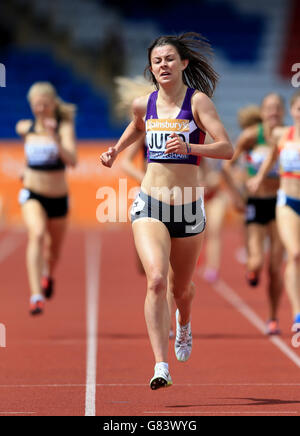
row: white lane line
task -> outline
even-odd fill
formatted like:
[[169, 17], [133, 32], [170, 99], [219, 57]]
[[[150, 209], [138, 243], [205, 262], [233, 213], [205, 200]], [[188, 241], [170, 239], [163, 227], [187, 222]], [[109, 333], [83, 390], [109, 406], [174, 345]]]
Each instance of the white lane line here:
[[36, 414], [36, 412], [0, 412], [0, 415], [32, 415]]
[[[263, 320], [251, 309], [231, 287], [223, 281], [221, 279], [219, 282], [212, 286], [215, 291], [241, 314], [255, 327], [264, 335], [266, 331], [266, 326]], [[270, 337], [269, 340], [287, 357], [300, 369], [300, 358], [281, 338], [277, 337]]]
[[87, 233], [86, 240], [86, 311], [87, 333], [87, 357], [86, 380], [85, 416], [96, 416], [96, 386], [97, 364], [98, 336], [98, 312], [99, 296], [100, 274], [100, 269], [101, 249], [99, 236], [97, 234]]
[[23, 241], [23, 236], [19, 233], [11, 233], [7, 235], [0, 241], [0, 263], [1, 263], [6, 260], [9, 256], [13, 254], [18, 247], [20, 246]]
[[34, 385], [0, 385], [0, 389], [14, 388], [20, 388], [24, 389], [27, 388], [76, 388], [85, 388], [86, 386], [86, 384], [52, 384], [36, 385], [32, 384]]
[[[221, 384], [177, 384], [173, 388], [182, 387], [190, 388], [197, 387], [204, 387], [208, 388], [210, 387], [214, 388], [239, 387], [251, 387], [255, 388], [260, 387], [264, 388], [269, 387], [276, 387], [280, 388], [291, 387], [299, 388], [300, 383], [249, 383]], [[24, 389], [29, 388], [86, 388], [86, 384], [46, 384], [38, 385], [32, 384], [34, 385], [0, 385], [0, 389], [16, 388], [20, 388]], [[105, 388], [105, 387], [110, 388], [114, 387], [118, 388], [139, 387], [144, 388], [150, 386], [147, 384], [96, 384], [96, 387]]]

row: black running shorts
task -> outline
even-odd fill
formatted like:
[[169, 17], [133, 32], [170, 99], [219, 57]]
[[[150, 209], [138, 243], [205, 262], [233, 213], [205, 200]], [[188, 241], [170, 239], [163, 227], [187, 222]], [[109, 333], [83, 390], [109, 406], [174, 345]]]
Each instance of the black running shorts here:
[[136, 220], [152, 218], [150, 219], [162, 222], [167, 228], [172, 239], [173, 238], [183, 238], [197, 235], [203, 232], [206, 226], [206, 219], [203, 199], [202, 198], [192, 203], [181, 205], [171, 205], [162, 202], [148, 195], [141, 191], [134, 202], [131, 211], [131, 220], [133, 224]]

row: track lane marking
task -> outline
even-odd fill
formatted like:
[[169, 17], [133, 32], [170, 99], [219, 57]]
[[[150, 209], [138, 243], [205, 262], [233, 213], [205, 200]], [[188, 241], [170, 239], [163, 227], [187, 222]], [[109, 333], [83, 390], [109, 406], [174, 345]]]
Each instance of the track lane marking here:
[[[216, 293], [224, 299], [249, 321], [253, 326], [265, 336], [266, 336], [266, 327], [264, 322], [244, 300], [226, 283], [222, 280], [218, 280], [220, 281], [212, 286]], [[269, 341], [276, 347], [290, 360], [300, 369], [300, 358], [281, 338], [277, 337], [268, 337]]]
[[86, 359], [87, 363], [86, 370], [86, 385], [85, 408], [85, 416], [96, 416], [96, 388], [97, 366], [98, 336], [98, 314], [99, 296], [100, 274], [101, 248], [99, 235], [94, 233], [87, 233], [85, 238], [86, 268], [86, 312], [87, 344]]
[[32, 415], [36, 414], [36, 412], [0, 412], [0, 415]]
[[[173, 388], [180, 387], [213, 387], [211, 388], [220, 387], [220, 388], [227, 387], [237, 387], [235, 388], [244, 387], [264, 387], [262, 388], [269, 387], [299, 387], [300, 383], [238, 383], [206, 384], [189, 383], [191, 384], [177, 384]], [[17, 388], [23, 388], [21, 389], [32, 388], [85, 388], [87, 384], [48, 384], [34, 385], [27, 384], [29, 385], [0, 385], [0, 389]], [[140, 387], [142, 388], [150, 386], [147, 384], [96, 384], [95, 387], [111, 388], [115, 387], [117, 388]]]
[[0, 241], [0, 263], [2, 263], [17, 250], [24, 240], [23, 233], [19, 232], [16, 232], [12, 231], [14, 232], [9, 233], [3, 237]]

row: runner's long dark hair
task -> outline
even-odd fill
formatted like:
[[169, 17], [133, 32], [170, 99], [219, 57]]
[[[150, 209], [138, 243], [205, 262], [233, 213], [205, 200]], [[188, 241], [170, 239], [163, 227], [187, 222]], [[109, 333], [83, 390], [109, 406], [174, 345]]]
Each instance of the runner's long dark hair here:
[[186, 86], [196, 89], [206, 94], [207, 96], [212, 97], [218, 81], [219, 77], [210, 64], [208, 58], [211, 57], [213, 52], [211, 46], [205, 37], [197, 33], [191, 32], [175, 36], [162, 36], [156, 39], [151, 45], [148, 50], [148, 64], [145, 70], [145, 76], [150, 75], [150, 79], [158, 90], [159, 86], [151, 70], [151, 55], [154, 48], [169, 45], [174, 46], [179, 54], [181, 60], [189, 60], [189, 64], [183, 73], [183, 81]]

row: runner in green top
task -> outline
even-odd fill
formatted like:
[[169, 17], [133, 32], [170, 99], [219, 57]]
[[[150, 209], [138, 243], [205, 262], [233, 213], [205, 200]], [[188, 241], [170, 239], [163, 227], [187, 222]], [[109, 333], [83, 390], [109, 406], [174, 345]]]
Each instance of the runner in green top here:
[[277, 167], [273, 168], [255, 196], [252, 196], [245, 186], [245, 196], [242, 195], [236, 183], [234, 175], [234, 165], [242, 156], [246, 158], [246, 163], [248, 175], [248, 179], [255, 176], [263, 163], [269, 155], [270, 149], [268, 143], [275, 128], [283, 125], [284, 115], [284, 102], [278, 94], [269, 94], [263, 100], [260, 108], [261, 121], [243, 130], [237, 142], [237, 146], [233, 160], [224, 165], [225, 176], [234, 200], [237, 210], [246, 212], [247, 242], [248, 259], [247, 264], [247, 280], [250, 286], [258, 286], [265, 259], [265, 245], [266, 235], [270, 240], [269, 286], [268, 291], [270, 306], [270, 318], [267, 329], [268, 334], [279, 334], [278, 315], [279, 303], [283, 288], [281, 270], [281, 266], [283, 258], [283, 248], [278, 233], [276, 223], [276, 199], [279, 186], [279, 172]]

